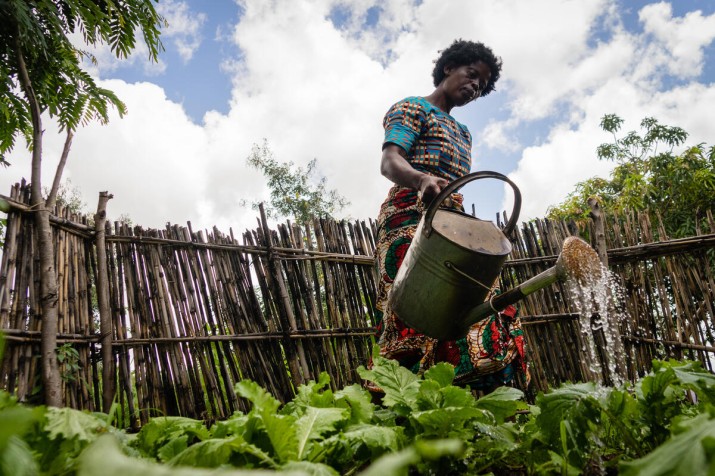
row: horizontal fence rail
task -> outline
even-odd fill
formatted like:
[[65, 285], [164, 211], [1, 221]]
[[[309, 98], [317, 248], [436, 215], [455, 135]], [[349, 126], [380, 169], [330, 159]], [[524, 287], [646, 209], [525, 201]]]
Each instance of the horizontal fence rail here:
[[[247, 230], [239, 237], [214, 230], [193, 231], [192, 226], [167, 225], [162, 231], [109, 222], [104, 229], [104, 247], [97, 249], [93, 220], [58, 208], [52, 217], [59, 288], [58, 354], [61, 358], [64, 401], [71, 407], [101, 411], [104, 392], [115, 387], [123, 424], [136, 428], [155, 415], [182, 415], [199, 418], [224, 418], [247, 405], [232, 390], [240, 379], [251, 378], [283, 401], [292, 398], [297, 386], [327, 372], [335, 389], [360, 381], [356, 368], [366, 364], [373, 343], [376, 278], [374, 264], [376, 222], [315, 219], [308, 225], [280, 224], [271, 229], [263, 215], [256, 230]], [[615, 281], [621, 289], [622, 319], [617, 323], [624, 344], [623, 369], [631, 380], [647, 371], [653, 358], [687, 358], [699, 360], [709, 369], [715, 346], [715, 281], [713, 269], [715, 223], [709, 214], [708, 230], [688, 239], [669, 240], [659, 224], [651, 224], [646, 213], [609, 217], [606, 226], [607, 254]], [[27, 187], [19, 183], [7, 198], [13, 208], [8, 216], [0, 273], [0, 330], [7, 342], [0, 372], [0, 384], [24, 401], [34, 402], [40, 398], [39, 348], [42, 312], [39, 300], [38, 260]], [[528, 297], [519, 304], [534, 392], [563, 382], [593, 379], [584, 354], [582, 321], [563, 284], [558, 283]], [[522, 224], [512, 237], [513, 249], [498, 283], [507, 290], [554, 265], [564, 239], [576, 231], [573, 226], [547, 219]], [[101, 319], [111, 322], [111, 362], [103, 361]], [[101, 315], [97, 297], [103, 285], [109, 296], [108, 315]], [[107, 261], [106, 277], [97, 270], [100, 253]], [[106, 364], [115, 386], [101, 381]], [[581, 229], [582, 236], [595, 236], [593, 229]]]

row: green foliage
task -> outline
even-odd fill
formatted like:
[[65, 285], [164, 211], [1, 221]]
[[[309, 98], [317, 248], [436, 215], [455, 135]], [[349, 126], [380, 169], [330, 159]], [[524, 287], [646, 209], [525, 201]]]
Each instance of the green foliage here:
[[627, 210], [648, 210], [661, 215], [666, 232], [671, 238], [695, 235], [696, 221], [702, 219], [715, 201], [715, 147], [708, 148], [703, 144], [692, 146], [677, 154], [673, 153], [673, 149], [684, 144], [688, 134], [679, 127], [662, 125], [655, 118], [645, 118], [641, 123], [641, 132], [632, 131], [621, 137], [617, 136], [624, 121], [614, 113], [603, 117], [600, 125], [603, 130], [613, 135], [613, 142], [600, 145], [597, 149], [598, 159], [613, 161], [617, 164], [609, 179], [595, 177], [579, 183], [563, 203], [549, 209], [548, 216], [555, 219], [572, 219], [582, 222], [588, 220], [590, 209], [587, 204], [588, 198], [597, 197], [605, 213], [617, 213]]
[[[0, 5], [0, 110], [0, 164], [7, 165], [6, 155], [14, 149], [16, 140], [21, 135], [32, 150], [31, 202], [38, 212], [47, 204], [42, 196], [42, 142], [43, 138], [42, 113], [51, 116], [67, 134], [66, 144], [53, 183], [60, 181], [73, 133], [78, 127], [94, 120], [107, 123], [110, 107], [115, 107], [122, 116], [126, 107], [112, 91], [99, 87], [89, 73], [83, 70], [81, 63], [83, 56], [95, 61], [92, 55], [77, 48], [70, 40], [71, 34], [80, 33], [86, 45], [107, 44], [117, 57], [126, 58], [136, 45], [136, 33], [142, 34], [151, 60], [156, 60], [161, 47], [159, 27], [164, 21], [157, 13], [151, 0], [1, 0]], [[46, 355], [56, 350], [57, 306], [52, 304], [58, 291], [54, 267], [54, 250], [50, 233], [49, 214], [42, 213], [37, 221], [38, 239], [43, 272], [37, 275], [44, 293], [39, 299], [52, 303], [43, 309], [43, 337], [40, 351]], [[44, 359], [42, 375], [45, 401], [54, 406], [60, 406], [61, 378], [55, 361]]]
[[290, 471], [276, 473], [257, 470], [215, 469], [178, 468], [160, 464], [147, 460], [135, 458], [126, 455], [119, 444], [109, 436], [100, 439], [83, 454], [80, 461], [78, 476], [125, 476], [129, 475], [136, 476], [259, 476], [267, 474], [281, 474], [293, 476], [305, 476], [309, 473]]
[[700, 414], [700, 415], [679, 421], [673, 428], [673, 437], [651, 453], [638, 460], [630, 462], [624, 462], [621, 466], [621, 472], [624, 476], [633, 475], [669, 475], [691, 476], [697, 474], [712, 474], [715, 454], [715, 415], [709, 414]]
[[386, 390], [382, 405], [373, 404], [369, 393], [356, 384], [333, 392], [327, 374], [298, 388], [295, 398], [284, 406], [254, 382], [244, 380], [236, 385], [237, 394], [251, 403], [250, 410], [208, 427], [201, 421], [180, 417], [153, 417], [137, 435], [129, 435], [109, 425], [109, 416], [68, 409], [30, 408], [17, 403], [9, 394], [0, 391], [0, 474], [163, 475], [282, 474], [323, 476], [350, 475], [465, 474], [602, 474], [680, 475], [711, 474], [715, 466], [715, 377], [695, 362], [654, 361], [653, 372], [636, 382], [614, 389], [589, 383], [567, 384], [537, 396], [534, 406], [525, 405], [520, 391], [506, 387], [476, 400], [468, 390], [451, 385], [455, 369], [445, 363], [437, 365], [421, 376], [402, 374], [396, 362], [374, 356], [372, 369], [360, 368], [360, 374]]
[[[310, 160], [306, 169], [294, 166], [293, 162], [280, 163], [269, 148], [266, 140], [261, 146], [255, 144], [247, 162], [251, 167], [261, 171], [266, 178], [270, 193], [270, 205], [266, 209], [267, 214], [272, 217], [286, 217], [293, 218], [297, 223], [302, 224], [310, 222], [313, 217], [328, 217], [341, 210], [350, 203], [334, 189], [327, 190], [327, 180], [324, 176], [316, 180], [315, 176], [317, 172], [317, 159]], [[252, 202], [252, 207], [258, 210], [258, 202]]]
[[[14, 397], [5, 392], [0, 392], [0, 474], [6, 475], [15, 474], [37, 474], [38, 465], [33, 456], [31, 448], [23, 438], [42, 417], [44, 408], [30, 408], [19, 405]], [[0, 348], [0, 358], [2, 353]]]
[[58, 361], [61, 365], [61, 377], [65, 382], [75, 381], [80, 368], [79, 362], [80, 360], [78, 351], [72, 347], [71, 343], [66, 343], [57, 348], [57, 357]]
[[13, 149], [18, 135], [24, 136], [30, 145], [32, 134], [31, 105], [21, 85], [22, 65], [26, 67], [32, 89], [41, 109], [57, 119], [62, 129], [72, 130], [93, 120], [107, 122], [109, 106], [114, 106], [122, 115], [126, 108], [113, 92], [98, 86], [92, 77], [81, 68], [81, 58], [95, 59], [89, 53], [79, 50], [70, 41], [67, 35], [80, 31], [87, 45], [107, 44], [119, 58], [126, 58], [136, 45], [136, 34], [140, 33], [148, 47], [150, 59], [155, 60], [162, 47], [159, 37], [159, 27], [164, 21], [157, 13], [151, 0], [118, 1], [114, 0], [3, 0], [0, 4], [0, 96], [0, 159], [5, 164], [5, 154]]

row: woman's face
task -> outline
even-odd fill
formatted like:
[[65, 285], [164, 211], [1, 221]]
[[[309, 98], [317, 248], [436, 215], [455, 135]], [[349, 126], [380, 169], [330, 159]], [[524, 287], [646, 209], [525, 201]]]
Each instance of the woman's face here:
[[456, 66], [447, 66], [445, 69], [445, 77], [442, 84], [443, 88], [454, 104], [456, 106], [462, 106], [478, 98], [487, 85], [491, 75], [491, 71], [487, 64], [480, 61], [466, 65]]

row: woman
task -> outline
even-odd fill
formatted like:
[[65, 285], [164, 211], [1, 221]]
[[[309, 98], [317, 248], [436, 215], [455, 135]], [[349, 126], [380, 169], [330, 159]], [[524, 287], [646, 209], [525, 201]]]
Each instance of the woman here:
[[[449, 182], [471, 172], [471, 136], [467, 128], [449, 115], [453, 108], [463, 106], [493, 91], [501, 71], [501, 59], [481, 43], [457, 40], [441, 53], [433, 70], [434, 91], [426, 97], [409, 97], [393, 105], [384, 118], [385, 135], [381, 164], [381, 173], [394, 183], [381, 207], [378, 222], [377, 256], [379, 275], [377, 303], [378, 333], [381, 355], [396, 360], [414, 372], [422, 372], [437, 362], [449, 362], [455, 366], [455, 383], [487, 391], [512, 380], [515, 374], [528, 375], [524, 361], [523, 336], [513, 307], [473, 326], [466, 337], [455, 341], [439, 341], [419, 333], [403, 324], [390, 309], [387, 298], [394, 278], [413, 237], [424, 209]], [[461, 209], [462, 196], [453, 193], [450, 206]]]

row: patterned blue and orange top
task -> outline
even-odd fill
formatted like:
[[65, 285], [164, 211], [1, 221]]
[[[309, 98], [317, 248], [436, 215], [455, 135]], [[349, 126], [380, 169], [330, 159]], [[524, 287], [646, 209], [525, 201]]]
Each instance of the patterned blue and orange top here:
[[409, 97], [398, 102], [391, 107], [384, 118], [385, 138], [383, 147], [388, 143], [396, 144], [407, 152], [407, 160], [417, 170], [444, 178], [451, 181], [469, 173], [471, 168], [471, 151], [472, 137], [466, 126], [458, 122], [450, 115], [430, 103], [422, 97]]

